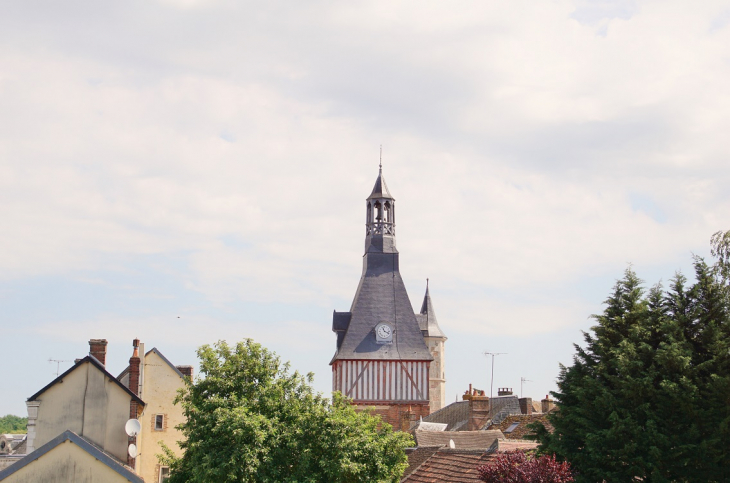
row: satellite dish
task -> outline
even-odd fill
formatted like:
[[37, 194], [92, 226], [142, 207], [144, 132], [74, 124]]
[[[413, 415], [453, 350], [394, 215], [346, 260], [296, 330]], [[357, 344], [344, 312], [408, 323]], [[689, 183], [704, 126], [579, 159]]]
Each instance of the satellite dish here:
[[453, 439], [450, 439], [449, 443], [449, 447], [452, 449], [455, 449], [455, 444]]
[[128, 448], [129, 457], [136, 458], [137, 454], [137, 446], [134, 444], [130, 444]]
[[129, 419], [125, 425], [125, 432], [131, 437], [137, 436], [141, 430], [141, 426], [140, 422], [136, 419]]

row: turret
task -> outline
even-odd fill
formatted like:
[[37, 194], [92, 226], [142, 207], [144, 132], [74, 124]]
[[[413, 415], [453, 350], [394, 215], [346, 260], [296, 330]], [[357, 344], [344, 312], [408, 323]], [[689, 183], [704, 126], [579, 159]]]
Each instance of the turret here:
[[379, 168], [379, 173], [372, 191], [370, 195], [366, 200], [366, 231], [365, 252], [377, 251], [376, 252], [392, 253], [396, 252], [395, 243], [395, 200], [390, 193], [386, 184], [382, 171], [382, 163]]

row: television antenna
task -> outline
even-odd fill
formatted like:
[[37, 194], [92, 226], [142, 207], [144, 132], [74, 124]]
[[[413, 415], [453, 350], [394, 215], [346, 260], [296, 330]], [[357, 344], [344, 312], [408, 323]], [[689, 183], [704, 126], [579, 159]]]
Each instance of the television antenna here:
[[57, 378], [60, 373], [60, 363], [69, 362], [74, 362], [71, 360], [57, 360], [50, 358], [49, 357], [48, 362], [51, 363], [55, 362], [57, 365], [57, 369], [55, 373], [55, 375]]
[[523, 377], [521, 377], [520, 396], [521, 399], [523, 396], [523, 384], [526, 382], [534, 382]]
[[505, 355], [508, 353], [500, 353], [484, 352], [483, 354], [488, 356], [491, 355], [491, 371], [490, 394], [490, 418], [493, 418], [492, 409], [493, 387], [494, 365], [494, 360], [495, 356], [501, 355]]

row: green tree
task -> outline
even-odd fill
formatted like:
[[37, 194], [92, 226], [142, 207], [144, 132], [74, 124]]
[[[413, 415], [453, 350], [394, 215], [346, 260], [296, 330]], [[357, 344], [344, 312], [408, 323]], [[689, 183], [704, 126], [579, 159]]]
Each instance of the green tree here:
[[8, 414], [7, 416], [0, 417], [0, 434], [22, 434], [27, 432], [27, 417], [21, 417]]
[[331, 402], [311, 389], [312, 375], [304, 376], [289, 371], [289, 363], [282, 364], [276, 355], [249, 339], [232, 346], [220, 341], [213, 346], [206, 345], [197, 350], [201, 364], [201, 377], [189, 382], [175, 401], [182, 405], [187, 421], [179, 427], [185, 438], [181, 443], [185, 455], [176, 459], [168, 449], [162, 460], [171, 466], [170, 483], [189, 482], [330, 482], [334, 483], [377, 482], [397, 482], [408, 464], [404, 449], [413, 443], [409, 434], [395, 432], [377, 417], [365, 412], [357, 412], [347, 400], [337, 393]]
[[694, 259], [695, 281], [689, 286], [684, 276], [676, 274], [667, 290], [658, 284], [647, 291], [631, 269], [617, 282], [602, 314], [593, 316], [597, 323], [589, 333], [584, 333], [585, 347], [575, 345], [576, 352], [572, 367], [561, 366], [556, 396], [558, 409], [548, 417], [556, 430], [551, 434], [542, 427], [537, 428], [540, 451], [570, 462], [578, 482], [615, 482], [638, 481], [665, 482], [721, 482], [730, 479], [730, 326], [726, 258], [722, 256], [728, 249], [714, 244], [730, 243], [730, 236], [713, 236], [713, 254], [721, 255], [716, 265], [709, 265], [699, 257]]

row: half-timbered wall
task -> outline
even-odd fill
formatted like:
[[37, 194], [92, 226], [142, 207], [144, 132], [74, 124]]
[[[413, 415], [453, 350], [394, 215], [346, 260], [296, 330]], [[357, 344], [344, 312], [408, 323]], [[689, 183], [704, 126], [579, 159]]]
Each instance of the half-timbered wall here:
[[342, 360], [333, 363], [333, 389], [339, 391], [344, 395], [351, 398], [356, 402], [417, 401], [429, 401], [429, 361], [408, 361]]

